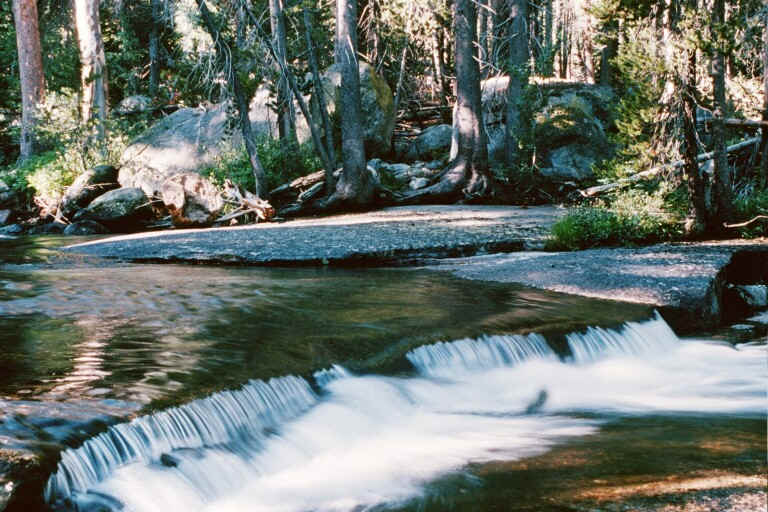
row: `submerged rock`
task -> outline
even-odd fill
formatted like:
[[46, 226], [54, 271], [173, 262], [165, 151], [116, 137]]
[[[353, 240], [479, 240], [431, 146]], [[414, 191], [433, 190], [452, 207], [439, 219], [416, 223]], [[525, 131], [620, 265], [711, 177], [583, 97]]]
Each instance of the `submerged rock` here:
[[57, 234], [61, 234], [67, 226], [60, 222], [53, 222], [49, 223], [37, 225], [29, 229], [28, 233], [31, 235], [40, 235]]
[[105, 227], [97, 222], [90, 220], [83, 220], [70, 224], [64, 229], [63, 234], [69, 236], [82, 236], [104, 234], [110, 233], [110, 231]]

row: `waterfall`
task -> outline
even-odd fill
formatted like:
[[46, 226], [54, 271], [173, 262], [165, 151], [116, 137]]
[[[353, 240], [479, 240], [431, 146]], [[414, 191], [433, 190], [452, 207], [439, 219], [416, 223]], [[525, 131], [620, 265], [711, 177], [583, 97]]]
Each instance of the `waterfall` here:
[[519, 335], [508, 335], [487, 336], [477, 339], [466, 339], [450, 342], [441, 342], [416, 348], [408, 353], [406, 357], [422, 375], [449, 375], [457, 371], [474, 371], [502, 367], [510, 367], [532, 358], [554, 357], [554, 353], [543, 336], [535, 334], [525, 336]]
[[331, 382], [335, 380], [351, 376], [351, 373], [346, 369], [340, 365], [334, 364], [329, 368], [317, 371], [312, 375], [316, 383], [320, 388], [324, 388]]
[[605, 357], [627, 355], [638, 356], [644, 354], [663, 352], [672, 349], [681, 341], [656, 311], [652, 320], [641, 322], [627, 322], [620, 330], [605, 329], [597, 327], [590, 327], [583, 333], [572, 333], [566, 336], [567, 342], [573, 358], [576, 363], [585, 363], [592, 362]]
[[107, 431], [88, 440], [80, 448], [64, 450], [56, 471], [49, 479], [45, 489], [45, 498], [50, 503], [79, 492], [84, 492], [112, 474], [117, 468], [136, 461], [147, 463], [160, 460], [162, 456], [174, 450], [213, 447], [235, 443], [256, 448], [265, 435], [283, 422], [300, 414], [316, 402], [316, 397], [306, 380], [292, 376], [262, 381], [252, 381], [236, 391], [226, 391], [154, 414], [139, 417], [130, 422], [112, 426]]
[[422, 495], [431, 481], [461, 471], [470, 463], [518, 459], [539, 454], [569, 437], [593, 434], [602, 423], [620, 415], [673, 413], [765, 415], [766, 344], [733, 345], [696, 340], [679, 340], [659, 315], [645, 322], [631, 322], [618, 329], [593, 328], [566, 336], [571, 355], [559, 358], [541, 335], [488, 336], [431, 344], [414, 349], [405, 355], [419, 373], [415, 376], [355, 375], [337, 364], [313, 374], [322, 395], [316, 395], [306, 380], [293, 376], [249, 383], [240, 390], [221, 393], [112, 427], [75, 449], [65, 451], [56, 473], [49, 480], [45, 497], [52, 506], [132, 512], [220, 511], [283, 512], [365, 510], [385, 504], [397, 506]]

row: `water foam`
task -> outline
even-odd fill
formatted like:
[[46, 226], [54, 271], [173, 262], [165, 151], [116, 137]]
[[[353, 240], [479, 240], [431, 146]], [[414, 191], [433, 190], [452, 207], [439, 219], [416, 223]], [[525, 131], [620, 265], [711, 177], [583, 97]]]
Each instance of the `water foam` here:
[[90, 489], [109, 476], [118, 468], [134, 462], [150, 463], [175, 450], [222, 446], [233, 443], [256, 448], [267, 432], [286, 420], [297, 416], [315, 403], [316, 397], [306, 381], [298, 377], [288, 376], [267, 381], [252, 381], [239, 390], [216, 393], [209, 397], [110, 427], [107, 431], [85, 442], [80, 448], [64, 450], [55, 473], [50, 477], [45, 490], [46, 501], [51, 502]]
[[[316, 373], [315, 380], [324, 391], [321, 397], [314, 397], [306, 382], [295, 378], [286, 393], [298, 395], [297, 403], [269, 425], [280, 424], [255, 444], [237, 433], [264, 430], [260, 415], [234, 408], [211, 407], [211, 413], [251, 418], [230, 420], [260, 427], [239, 427], [213, 439], [229, 439], [221, 443], [184, 442], [182, 450], [165, 444], [112, 469], [110, 474], [80, 486], [71, 494], [75, 500], [103, 498], [100, 505], [131, 511], [197, 510], [202, 511], [328, 511], [361, 509], [383, 503], [397, 504], [419, 496], [428, 482], [475, 462], [516, 459], [540, 453], [567, 437], [589, 434], [614, 414], [676, 413], [680, 412], [765, 414], [766, 345], [752, 344], [735, 347], [726, 344], [678, 339], [659, 316], [647, 322], [627, 324], [619, 330], [593, 329], [567, 337], [572, 357], [558, 359], [540, 336], [501, 336], [434, 344], [413, 350], [407, 355], [421, 375], [407, 378], [352, 375], [340, 366]], [[79, 456], [96, 461], [104, 455], [98, 442]], [[172, 464], [157, 464], [157, 453], [172, 454]], [[593, 412], [603, 419], [592, 421], [572, 412]], [[274, 399], [268, 407], [281, 409], [284, 398]]]

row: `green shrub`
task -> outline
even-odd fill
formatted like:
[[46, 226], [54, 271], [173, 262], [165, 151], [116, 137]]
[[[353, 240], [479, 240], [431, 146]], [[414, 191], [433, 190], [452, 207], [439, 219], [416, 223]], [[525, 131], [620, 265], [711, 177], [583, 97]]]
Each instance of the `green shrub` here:
[[[760, 215], [768, 215], [768, 187], [761, 187], [752, 190], [750, 193], [737, 198], [735, 202], [735, 210], [736, 218], [740, 221], [748, 221]], [[750, 225], [739, 229], [739, 236], [746, 238], [753, 238], [763, 236], [768, 236], [768, 220], [762, 219]]]
[[[321, 160], [315, 155], [313, 147], [310, 143], [295, 145], [286, 145], [279, 140], [264, 136], [259, 139], [257, 143], [258, 154], [265, 171], [267, 183], [266, 188], [271, 190], [280, 185], [296, 178], [316, 171], [322, 168]], [[254, 178], [247, 153], [243, 147], [223, 154], [215, 165], [203, 171], [203, 174], [211, 178], [214, 183], [221, 185], [227, 179], [247, 190], [253, 190], [254, 184]]]
[[574, 210], [557, 222], [551, 229], [552, 237], [548, 243], [548, 250], [577, 250], [600, 246], [630, 246], [656, 243], [680, 238], [683, 234], [680, 212], [664, 209], [664, 199], [661, 194], [647, 194], [637, 191], [630, 191], [621, 194], [615, 198], [612, 204], [599, 207], [583, 207]]

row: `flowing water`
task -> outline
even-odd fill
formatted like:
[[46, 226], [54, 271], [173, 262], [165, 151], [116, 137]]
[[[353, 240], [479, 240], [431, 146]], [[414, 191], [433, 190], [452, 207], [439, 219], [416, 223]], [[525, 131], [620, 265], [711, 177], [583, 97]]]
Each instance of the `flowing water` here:
[[[754, 442], [765, 444], [767, 353], [758, 317], [747, 340], [679, 339], [661, 317], [644, 308], [454, 278], [439, 273], [408, 270], [259, 269], [105, 264], [101, 262], [61, 259], [45, 247], [57, 241], [5, 241], [5, 264], [0, 267], [0, 398], [9, 418], [23, 425], [36, 422], [48, 434], [60, 432], [61, 457], [43, 488], [45, 506], [61, 509], [146, 511], [193, 510], [270, 511], [512, 509], [509, 500], [526, 501], [515, 489], [534, 488], [553, 478], [540, 468], [556, 453], [558, 475], [567, 467], [593, 468], [637, 447], [646, 454], [668, 453], [669, 461], [700, 446], [721, 446], [724, 438], [741, 439], [745, 445], [733, 457], [754, 472]], [[697, 452], [698, 470], [724, 467], [722, 454], [705, 459]], [[73, 437], [89, 417], [102, 420], [92, 431]], [[641, 471], [621, 469], [623, 461], [609, 464], [618, 475]], [[14, 421], [5, 421], [0, 436], [13, 434]], [[584, 460], [574, 463], [574, 446]], [[578, 481], [575, 469], [565, 477]]]

